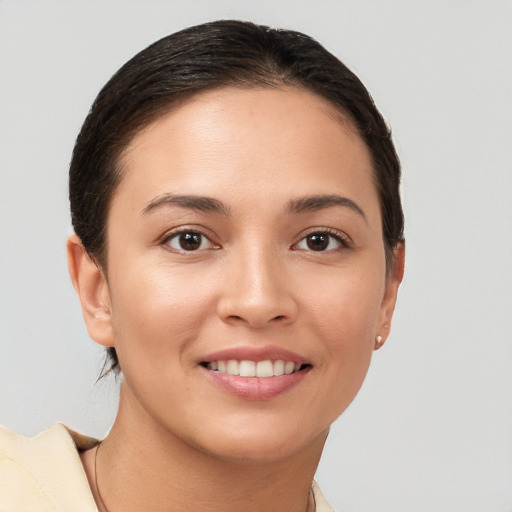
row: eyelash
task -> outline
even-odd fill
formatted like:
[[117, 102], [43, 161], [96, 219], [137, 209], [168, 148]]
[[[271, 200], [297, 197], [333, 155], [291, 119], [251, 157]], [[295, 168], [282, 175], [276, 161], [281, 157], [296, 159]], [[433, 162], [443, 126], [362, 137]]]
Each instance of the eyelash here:
[[[291, 247], [292, 250], [301, 250], [313, 252], [332, 252], [352, 248], [352, 242], [346, 234], [331, 228], [311, 228], [305, 234], [304, 232], [298, 242], [294, 243]], [[198, 248], [189, 250], [181, 248], [174, 248], [169, 245], [170, 241], [184, 234], [195, 234], [201, 236], [200, 245], [206, 240], [213, 246], [207, 249], [218, 249], [221, 247], [212, 241], [210, 236], [200, 229], [193, 227], [188, 227], [184, 226], [164, 235], [159, 242], [162, 245], [167, 246], [168, 250], [172, 250], [181, 253], [193, 253], [202, 250], [207, 250]], [[333, 238], [339, 246], [331, 249], [317, 251], [309, 247], [308, 249], [298, 247], [301, 242], [307, 242], [307, 238], [313, 235], [327, 235], [329, 238], [328, 245]]]
[[191, 250], [172, 248], [169, 244], [170, 240], [177, 239], [182, 235], [187, 234], [194, 234], [202, 236], [201, 244], [206, 240], [213, 246], [208, 249], [218, 249], [221, 247], [219, 245], [214, 243], [211, 239], [211, 235], [207, 235], [204, 231], [195, 227], [190, 227], [184, 226], [164, 235], [161, 239], [159, 243], [164, 246], [167, 246], [168, 250], [170, 250], [181, 253], [191, 253], [198, 252], [198, 250]]
[[306, 241], [309, 236], [316, 235], [328, 235], [329, 239], [334, 239], [340, 246], [332, 249], [317, 251], [311, 249], [302, 249], [304, 250], [308, 250], [311, 252], [326, 252], [328, 253], [345, 250], [351, 248], [353, 244], [350, 238], [344, 233], [334, 229], [330, 228], [310, 228], [306, 233], [302, 235], [299, 241], [292, 246], [292, 249], [297, 250], [303, 250], [297, 247], [301, 242]]

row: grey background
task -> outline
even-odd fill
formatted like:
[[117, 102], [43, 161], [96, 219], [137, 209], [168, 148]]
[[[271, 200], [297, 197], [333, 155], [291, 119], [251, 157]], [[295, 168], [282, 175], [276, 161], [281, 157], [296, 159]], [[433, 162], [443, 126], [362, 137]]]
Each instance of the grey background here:
[[66, 269], [64, 242], [70, 228], [66, 190], [67, 170], [74, 139], [94, 97], [111, 74], [134, 53], [160, 37], [191, 24], [221, 18], [239, 18], [303, 31], [317, 38], [362, 78], [392, 128], [404, 169], [403, 195], [407, 222], [407, 267], [391, 337], [383, 350], [376, 352], [369, 375], [359, 397], [332, 429], [317, 477], [327, 497], [339, 511], [467, 511], [512, 511], [512, 275], [511, 147], [512, 133], [512, 4], [509, 0], [421, 1], [156, 1], [46, 1], [0, 0], [0, 423], [30, 435], [60, 421], [91, 435], [104, 436], [115, 413], [117, 390], [113, 380], [95, 384], [103, 353], [88, 339]]

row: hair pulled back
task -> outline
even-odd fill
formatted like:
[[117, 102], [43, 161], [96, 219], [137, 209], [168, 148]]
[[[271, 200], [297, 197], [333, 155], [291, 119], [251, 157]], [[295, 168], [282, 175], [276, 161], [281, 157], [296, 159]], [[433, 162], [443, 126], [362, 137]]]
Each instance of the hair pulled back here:
[[[107, 273], [106, 242], [106, 229], [110, 203], [122, 176], [118, 159], [135, 135], [155, 119], [199, 92], [227, 86], [244, 87], [265, 87], [296, 86], [311, 91], [330, 101], [333, 106], [350, 119], [369, 149], [373, 161], [375, 182], [378, 192], [382, 216], [382, 227], [387, 263], [391, 265], [393, 250], [402, 241], [404, 221], [399, 192], [400, 164], [387, 126], [363, 84], [347, 67], [312, 38], [299, 32], [275, 29], [247, 22], [228, 20], [208, 23], [188, 28], [157, 41], [128, 61], [107, 83], [96, 98], [77, 138], [72, 157], [69, 176], [69, 194], [73, 228], [91, 258]], [[108, 353], [112, 363], [111, 369], [119, 369], [116, 351], [111, 348]]]

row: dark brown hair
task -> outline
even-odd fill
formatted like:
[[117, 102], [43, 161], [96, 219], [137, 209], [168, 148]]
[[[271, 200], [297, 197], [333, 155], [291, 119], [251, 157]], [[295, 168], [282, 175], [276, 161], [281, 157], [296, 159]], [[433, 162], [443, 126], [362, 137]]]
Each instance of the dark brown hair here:
[[[227, 86], [246, 87], [297, 86], [313, 92], [330, 101], [334, 108], [350, 119], [370, 151], [373, 161], [375, 183], [378, 191], [382, 216], [382, 226], [387, 264], [391, 265], [394, 248], [403, 241], [403, 215], [399, 191], [400, 177], [400, 164], [387, 126], [363, 84], [347, 67], [312, 38], [299, 32], [275, 29], [246, 22], [229, 20], [208, 23], [183, 30], [157, 41], [131, 59], [111, 78], [98, 95], [77, 138], [70, 167], [69, 192], [73, 227], [88, 253], [106, 271], [106, 226], [111, 199], [122, 176], [118, 163], [120, 155], [139, 131], [175, 106], [199, 92]], [[115, 349], [108, 349], [112, 364], [111, 369], [119, 369]]]

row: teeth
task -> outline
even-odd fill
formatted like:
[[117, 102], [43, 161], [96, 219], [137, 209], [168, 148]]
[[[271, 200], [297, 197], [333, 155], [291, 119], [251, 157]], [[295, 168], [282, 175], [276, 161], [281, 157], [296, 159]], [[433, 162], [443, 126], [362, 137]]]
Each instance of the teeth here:
[[257, 375], [256, 363], [252, 361], [242, 360], [244, 361], [240, 361], [239, 368], [239, 375], [245, 377], [253, 377]]
[[300, 370], [301, 365], [290, 361], [276, 360], [277, 361], [267, 360], [257, 362], [249, 360], [244, 360], [240, 361], [234, 360], [229, 360], [225, 361], [214, 361], [207, 364], [207, 368], [211, 370], [232, 375], [238, 375], [244, 377], [255, 377], [266, 378], [276, 376], [287, 375], [296, 372]]
[[257, 363], [256, 368], [256, 376], [259, 377], [271, 377], [274, 375], [273, 368], [273, 362], [269, 360], [265, 360], [267, 361], [261, 361]]
[[293, 362], [286, 362], [284, 366], [284, 370], [285, 374], [289, 374], [293, 373], [295, 365]]
[[274, 362], [274, 375], [279, 376], [284, 374], [284, 370], [285, 362], [282, 360], [278, 360]]
[[238, 361], [234, 360], [228, 360], [227, 363], [227, 373], [231, 375], [239, 375], [239, 365]]

